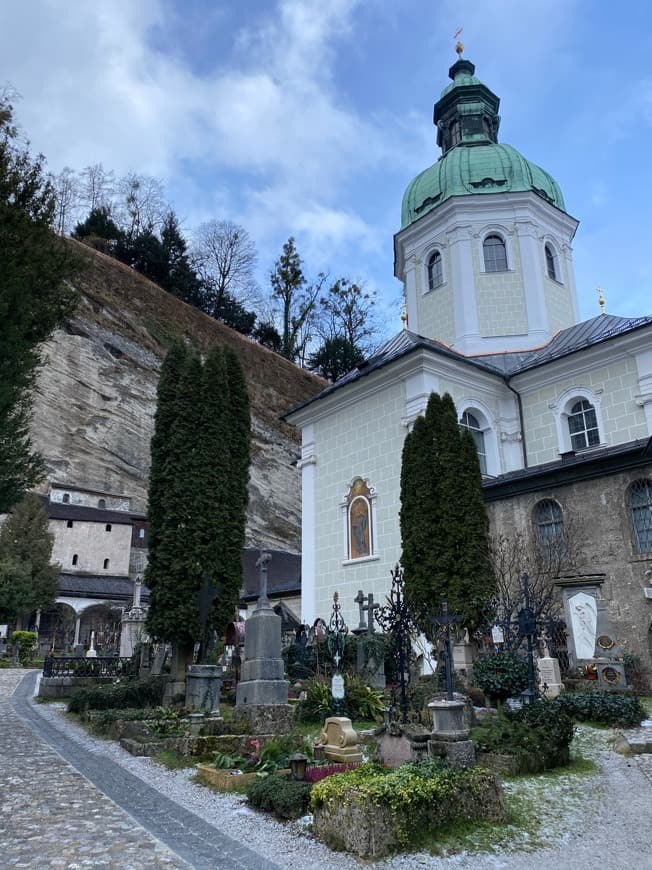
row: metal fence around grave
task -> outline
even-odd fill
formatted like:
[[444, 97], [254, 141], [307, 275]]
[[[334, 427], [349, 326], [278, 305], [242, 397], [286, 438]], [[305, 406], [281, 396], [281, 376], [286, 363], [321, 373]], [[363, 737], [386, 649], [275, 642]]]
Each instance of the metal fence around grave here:
[[137, 664], [135, 658], [121, 658], [113, 656], [109, 657], [82, 658], [78, 657], [46, 657], [44, 661], [43, 677], [85, 677], [110, 678], [133, 677], [137, 675]]

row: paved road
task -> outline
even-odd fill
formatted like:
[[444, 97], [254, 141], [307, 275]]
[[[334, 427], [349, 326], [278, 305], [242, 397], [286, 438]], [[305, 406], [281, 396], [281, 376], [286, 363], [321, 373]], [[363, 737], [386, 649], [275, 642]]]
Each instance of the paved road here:
[[130, 868], [137, 870], [153, 868], [235, 868], [239, 870], [275, 870], [272, 863], [155, 790], [112, 761], [66, 740], [57, 729], [39, 715], [30, 700], [37, 675], [34, 671], [21, 681], [24, 671], [0, 671], [0, 753], [3, 791], [0, 807], [0, 867], [31, 868]]

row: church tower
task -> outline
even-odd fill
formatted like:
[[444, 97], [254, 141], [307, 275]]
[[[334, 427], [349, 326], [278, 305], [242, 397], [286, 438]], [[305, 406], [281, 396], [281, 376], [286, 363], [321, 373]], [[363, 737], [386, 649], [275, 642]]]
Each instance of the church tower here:
[[557, 330], [571, 326], [579, 321], [571, 244], [578, 222], [566, 212], [562, 192], [553, 178], [510, 146], [498, 143], [499, 98], [475, 76], [475, 65], [462, 57], [448, 70], [451, 81], [434, 107], [434, 122], [442, 154], [438, 161], [411, 181], [403, 196], [401, 230], [395, 235], [395, 276], [404, 283], [409, 331], [442, 342], [467, 355], [529, 349], [546, 343]]

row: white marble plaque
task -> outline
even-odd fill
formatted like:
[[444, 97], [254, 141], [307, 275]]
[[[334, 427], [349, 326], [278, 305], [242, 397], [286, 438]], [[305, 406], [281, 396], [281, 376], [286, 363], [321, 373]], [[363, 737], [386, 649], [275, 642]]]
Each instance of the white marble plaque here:
[[504, 633], [501, 627], [494, 625], [491, 630], [492, 634], [492, 639], [494, 644], [500, 644], [504, 643]]
[[344, 680], [343, 675], [337, 674], [332, 677], [331, 690], [332, 698], [340, 700], [345, 697], [345, 691]]
[[559, 664], [558, 659], [547, 656], [538, 659], [537, 664], [540, 677], [540, 684], [546, 686], [545, 693], [547, 697], [556, 697], [560, 692], [563, 685], [561, 679]]
[[578, 592], [568, 600], [575, 653], [577, 659], [590, 659], [594, 657], [597, 625], [597, 606], [595, 597], [584, 592]]

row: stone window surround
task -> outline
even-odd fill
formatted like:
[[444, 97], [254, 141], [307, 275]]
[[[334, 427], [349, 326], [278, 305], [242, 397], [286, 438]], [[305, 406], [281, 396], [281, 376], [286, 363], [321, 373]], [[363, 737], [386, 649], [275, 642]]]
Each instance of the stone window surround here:
[[[375, 488], [370, 484], [369, 480], [361, 475], [355, 475], [349, 482], [340, 506], [343, 524], [343, 551], [342, 566], [357, 565], [366, 562], [378, 560], [379, 556], [376, 551], [376, 524], [377, 520], [376, 513], [376, 502], [377, 494]], [[349, 501], [351, 489], [357, 479], [363, 480], [369, 492], [369, 498], [365, 498], [369, 506], [370, 526], [369, 532], [370, 554], [354, 559], [350, 558], [349, 531], [349, 513], [350, 507], [354, 500]]]
[[495, 421], [494, 417], [489, 408], [482, 402], [474, 398], [465, 398], [456, 403], [458, 417], [460, 421], [465, 413], [472, 414], [478, 422], [484, 438], [484, 444], [486, 463], [486, 476], [495, 477], [501, 473], [501, 463]]
[[639, 533], [637, 529], [634, 517], [634, 510], [631, 501], [632, 491], [636, 485], [646, 481], [648, 485], [648, 492], [652, 492], [652, 479], [645, 477], [637, 477], [628, 484], [625, 491], [625, 508], [627, 515], [630, 532], [630, 539], [632, 551], [631, 561], [644, 561], [652, 559], [652, 549], [648, 550], [639, 549]]
[[[557, 400], [549, 405], [554, 414], [560, 454], [572, 452], [581, 453], [606, 446], [604, 435], [604, 426], [601, 409], [602, 388], [596, 389], [578, 385], [567, 390], [559, 396]], [[568, 423], [571, 408], [574, 404], [583, 399], [587, 401], [594, 407], [600, 439], [599, 443], [578, 451], [573, 451]]]
[[[563, 540], [564, 526], [564, 512], [562, 506], [556, 498], [552, 497], [546, 497], [537, 500], [532, 508], [532, 523], [534, 528], [535, 538], [540, 546], [550, 546], [554, 541]], [[549, 520], [542, 517], [542, 509], [549, 506], [553, 507]], [[552, 535], [542, 534], [542, 529], [545, 528], [555, 529]], [[558, 509], [558, 514], [554, 514], [554, 506]]]
[[[477, 235], [479, 246], [478, 252], [479, 256], [480, 272], [484, 275], [492, 275], [503, 274], [514, 270], [514, 258], [510, 238], [512, 234], [503, 225], [493, 224], [494, 225], [485, 226]], [[506, 266], [506, 270], [489, 271], [485, 268], [484, 245], [486, 239], [491, 236], [496, 236], [500, 238], [505, 248]]]

